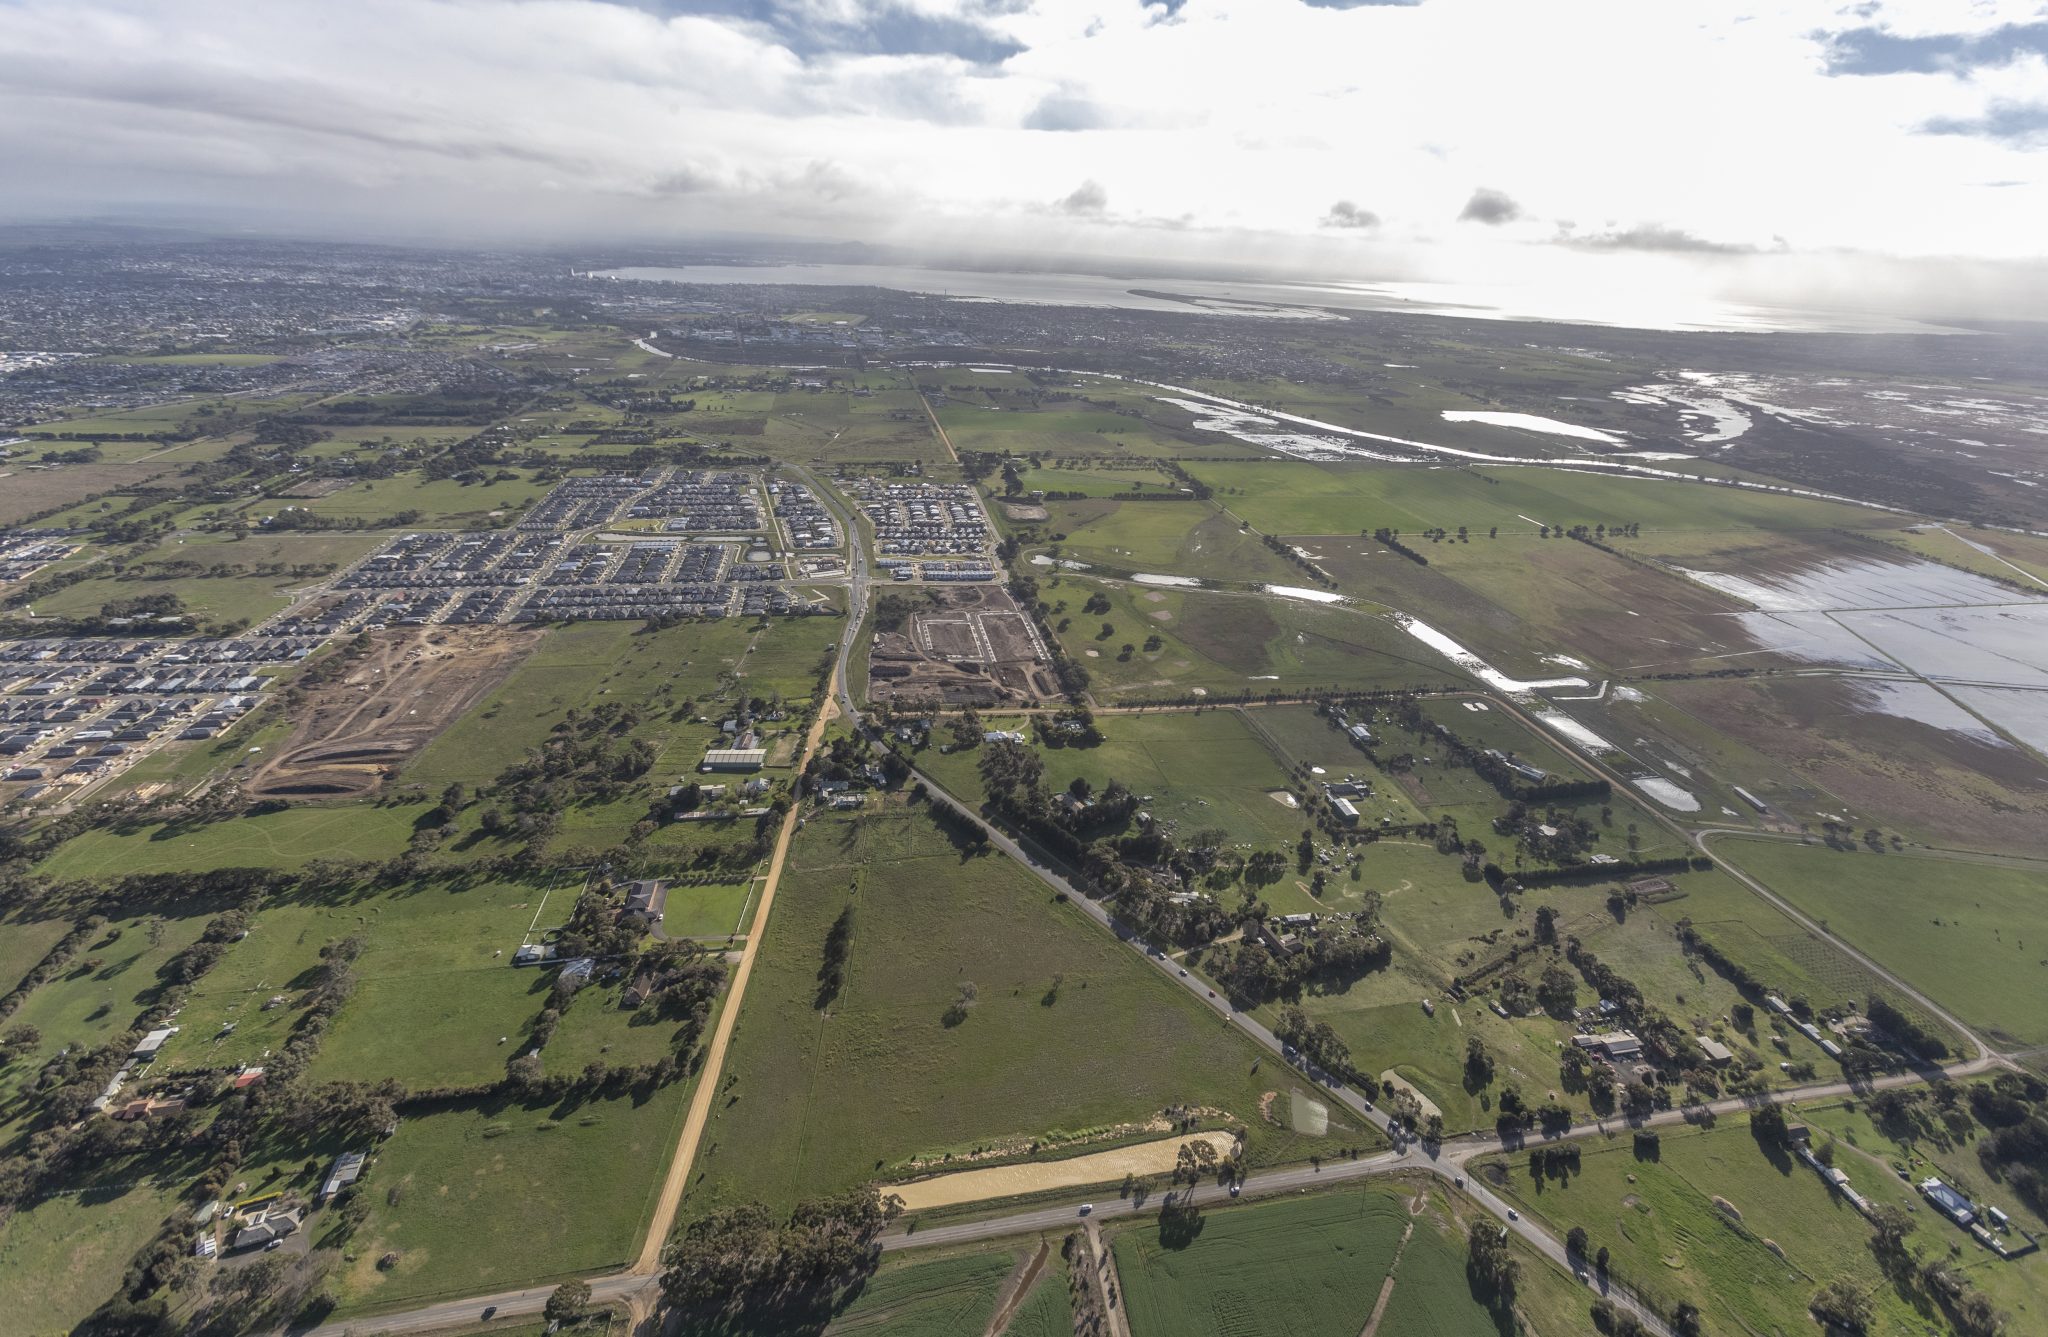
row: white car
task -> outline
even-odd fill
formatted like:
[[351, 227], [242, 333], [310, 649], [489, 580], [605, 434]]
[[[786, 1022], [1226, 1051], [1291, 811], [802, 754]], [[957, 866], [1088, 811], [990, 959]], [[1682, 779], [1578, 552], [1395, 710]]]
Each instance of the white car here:
[[1078, 1215], [1085, 1216], [1090, 1215], [1094, 1209], [1093, 1203], [1084, 1203], [1079, 1208]]
[[1518, 1211], [1510, 1207], [1507, 1212], [1508, 1218], [1512, 1221], [1517, 1221], [1520, 1219]]

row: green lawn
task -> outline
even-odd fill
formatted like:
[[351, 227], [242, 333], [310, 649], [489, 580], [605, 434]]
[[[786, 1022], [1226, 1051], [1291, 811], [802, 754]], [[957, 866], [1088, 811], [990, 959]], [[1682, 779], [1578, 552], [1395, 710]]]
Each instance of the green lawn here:
[[1819, 845], [1732, 839], [1719, 842], [1714, 851], [1734, 863], [2001, 1045], [2028, 1046], [2048, 1043], [2048, 872], [1900, 853], [1839, 852]]
[[[769, 923], [706, 1140], [707, 1150], [684, 1210], [750, 1197], [776, 1205], [906, 1170], [911, 1159], [942, 1156], [1144, 1120], [1175, 1102], [1207, 1105], [1251, 1125], [1251, 1156], [1266, 1161], [1344, 1145], [1334, 1124], [1328, 1142], [1309, 1144], [1260, 1121], [1257, 1104], [1265, 1085], [1251, 1047], [1129, 949], [1054, 900], [1040, 882], [998, 856], [963, 858], [924, 812], [893, 806], [849, 818], [814, 817], [798, 839]], [[850, 902], [856, 914], [844, 987], [823, 1012], [817, 1008], [821, 955], [828, 928]], [[949, 1026], [946, 1015], [967, 981], [979, 995], [963, 1021]]]

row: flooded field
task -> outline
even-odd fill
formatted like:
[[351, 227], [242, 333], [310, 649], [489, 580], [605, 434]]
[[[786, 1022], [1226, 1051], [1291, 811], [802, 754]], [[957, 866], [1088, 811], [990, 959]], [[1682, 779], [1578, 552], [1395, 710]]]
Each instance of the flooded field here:
[[1810, 612], [2006, 604], [2027, 596], [1982, 576], [1927, 560], [1858, 554], [1815, 564], [1760, 571], [1714, 571], [1673, 564], [1690, 579], [1771, 612]]

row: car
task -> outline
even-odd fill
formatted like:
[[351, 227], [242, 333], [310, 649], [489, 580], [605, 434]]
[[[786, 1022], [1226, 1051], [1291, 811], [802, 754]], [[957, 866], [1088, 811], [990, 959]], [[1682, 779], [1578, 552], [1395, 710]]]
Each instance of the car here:
[[266, 1252], [280, 1249], [285, 1242], [282, 1237], [269, 1240], [264, 1247]]
[[1238, 1181], [1233, 1181], [1229, 1188], [1230, 1196], [1234, 1198], [1240, 1196], [1242, 1189], [1242, 1183]]
[[1512, 1221], [1517, 1221], [1520, 1219], [1518, 1211], [1512, 1208], [1508, 1208], [1508, 1218]]
[[1183, 967], [1178, 969], [1178, 975], [1183, 978], [1187, 977], [1188, 973], [1187, 968]]
[[1463, 1175], [1456, 1175], [1454, 1178], [1454, 1186], [1460, 1188], [1465, 1187], [1465, 1179]]
[[1215, 992], [1212, 988], [1207, 991], [1207, 997], [1213, 998], [1216, 996]]
[[1093, 1203], [1085, 1203], [1080, 1205], [1078, 1211], [1078, 1215], [1085, 1216], [1090, 1215], [1094, 1209]]
[[498, 1306], [494, 1305], [488, 1305], [482, 1311], [480, 1317], [484, 1320], [490, 1320], [495, 1316], [498, 1310]]

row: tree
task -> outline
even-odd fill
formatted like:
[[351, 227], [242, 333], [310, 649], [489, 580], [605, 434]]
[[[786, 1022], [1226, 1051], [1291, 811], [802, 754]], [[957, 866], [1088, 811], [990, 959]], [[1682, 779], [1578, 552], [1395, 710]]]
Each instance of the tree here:
[[1671, 1326], [1677, 1337], [1702, 1337], [1704, 1329], [1700, 1312], [1696, 1306], [1688, 1302], [1681, 1302], [1674, 1311], [1671, 1320]]
[[1810, 1301], [1809, 1309], [1822, 1322], [1851, 1333], [1861, 1334], [1866, 1331], [1874, 1315], [1871, 1301], [1856, 1284], [1847, 1279], [1836, 1279], [1821, 1288]]
[[548, 1322], [568, 1326], [581, 1321], [592, 1299], [591, 1287], [579, 1278], [560, 1284], [546, 1303], [543, 1316]]
[[1508, 1249], [1505, 1229], [1490, 1219], [1481, 1218], [1472, 1224], [1468, 1238], [1468, 1276], [1477, 1288], [1489, 1296], [1491, 1307], [1502, 1312], [1511, 1309], [1515, 1296], [1520, 1267]]
[[1574, 1257], [1582, 1257], [1586, 1255], [1589, 1243], [1588, 1233], [1583, 1227], [1575, 1226], [1568, 1232], [1566, 1246], [1568, 1254]]

